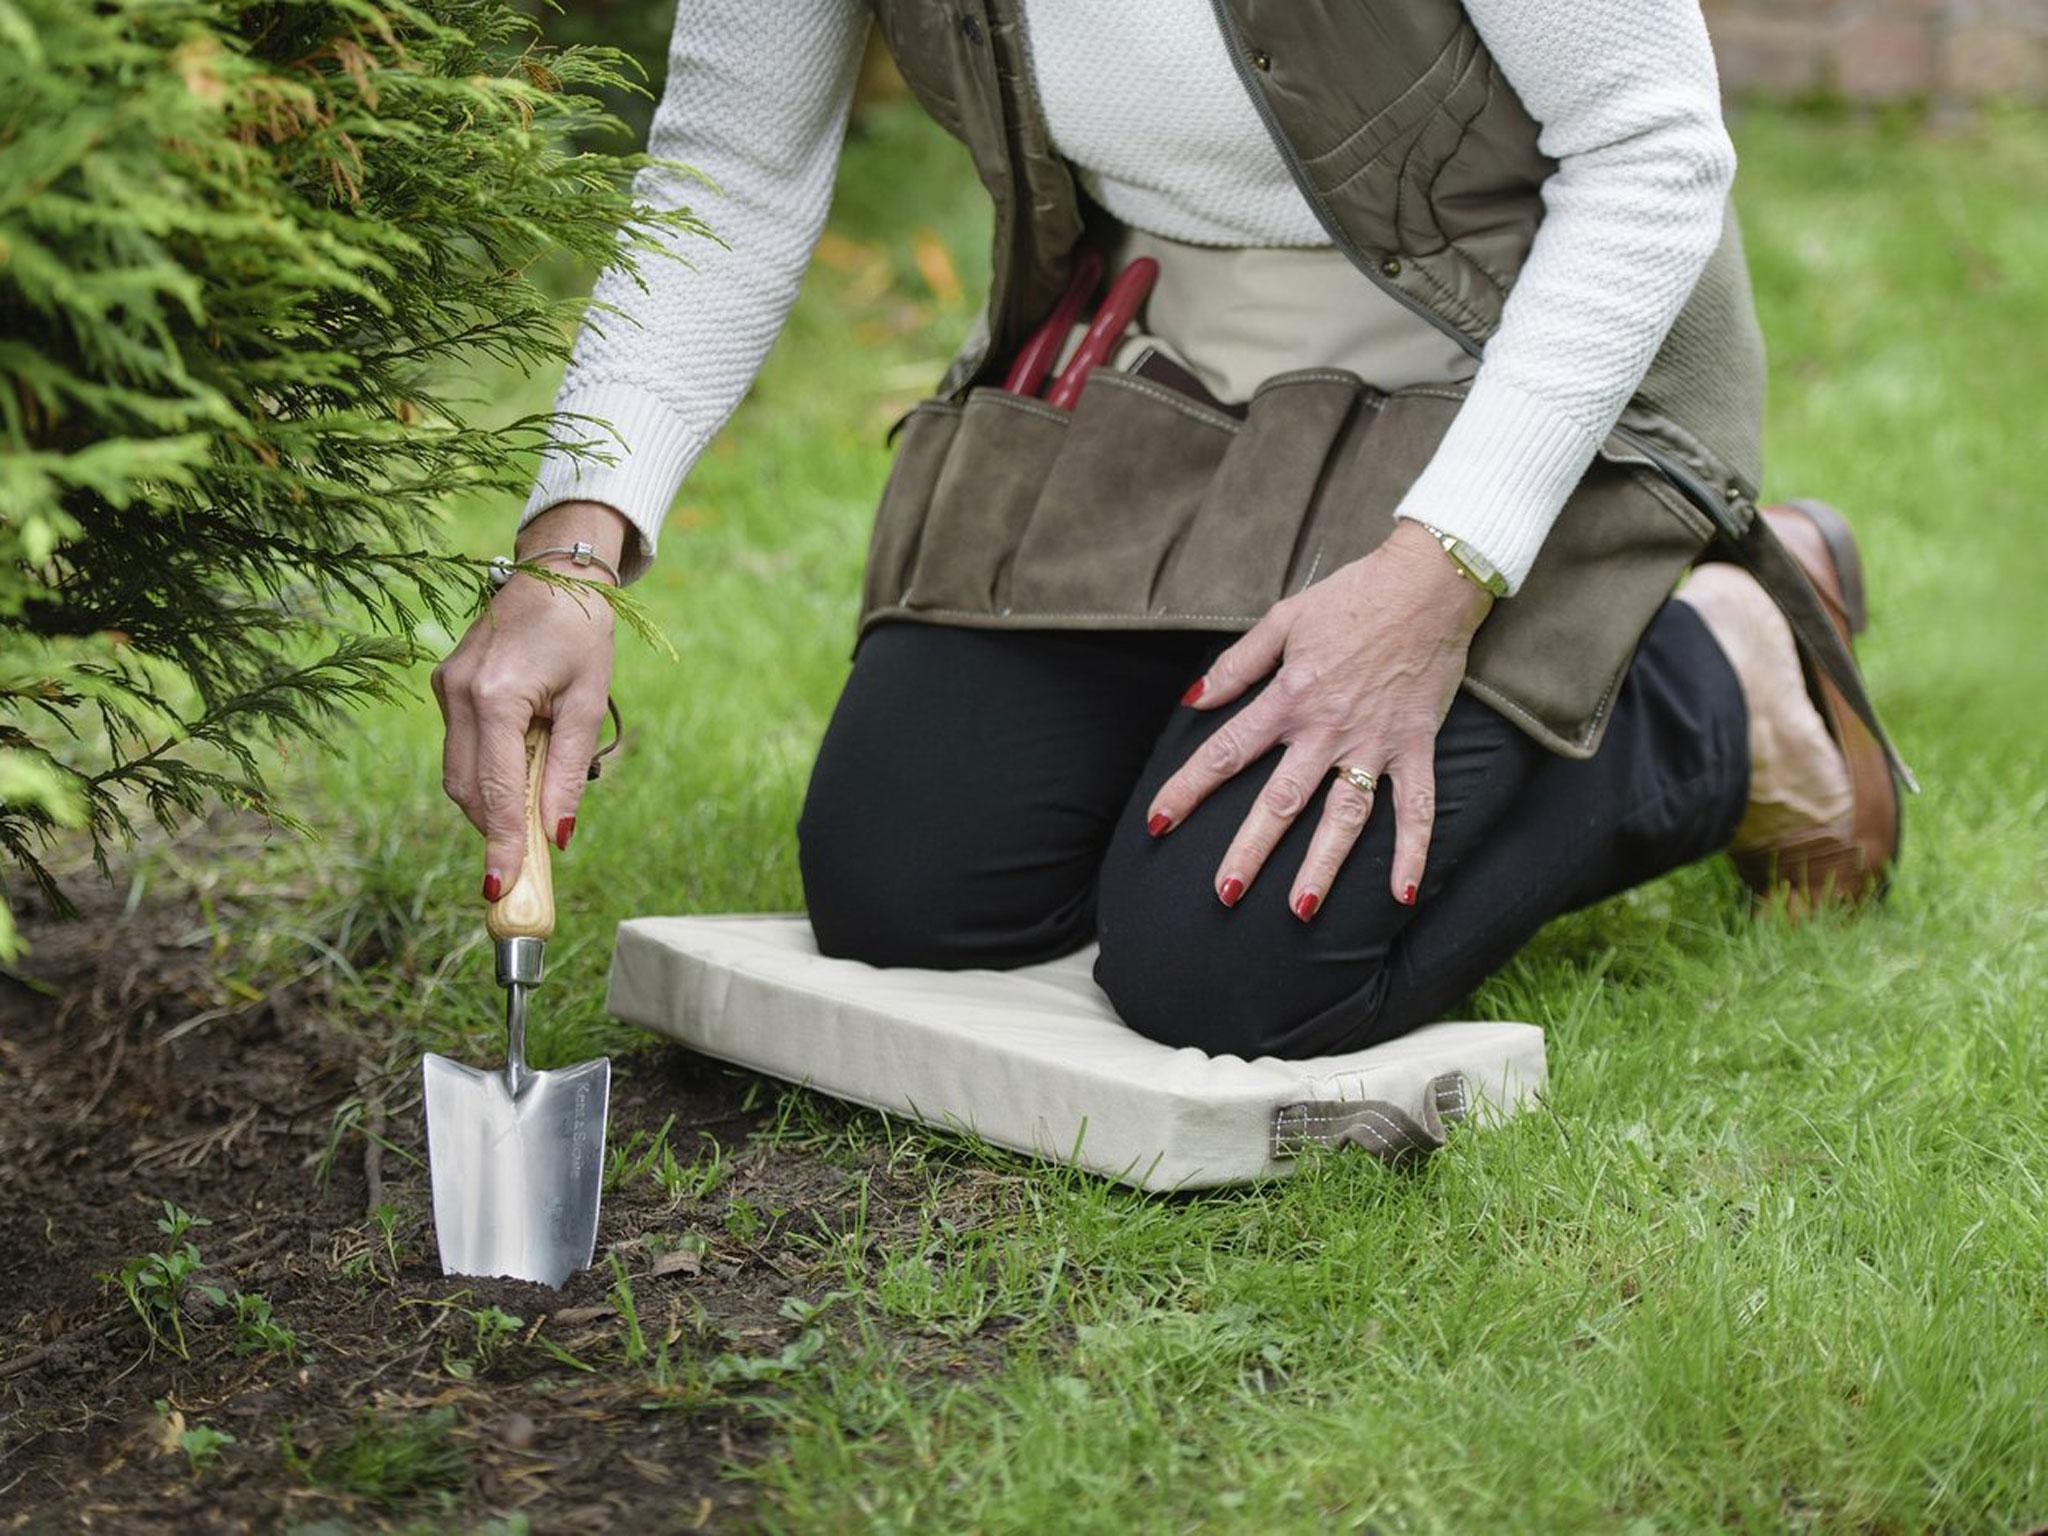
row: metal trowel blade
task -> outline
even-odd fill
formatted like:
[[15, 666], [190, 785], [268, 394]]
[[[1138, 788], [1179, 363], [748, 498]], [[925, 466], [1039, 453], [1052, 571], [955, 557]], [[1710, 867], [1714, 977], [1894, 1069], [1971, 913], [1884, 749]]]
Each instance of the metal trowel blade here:
[[478, 1070], [436, 1054], [425, 1055], [423, 1071], [434, 1220], [444, 1274], [514, 1278], [557, 1287], [593, 1260], [601, 1194], [610, 1073], [605, 1057], [560, 1070], [521, 1072], [514, 1090], [505, 1070]]

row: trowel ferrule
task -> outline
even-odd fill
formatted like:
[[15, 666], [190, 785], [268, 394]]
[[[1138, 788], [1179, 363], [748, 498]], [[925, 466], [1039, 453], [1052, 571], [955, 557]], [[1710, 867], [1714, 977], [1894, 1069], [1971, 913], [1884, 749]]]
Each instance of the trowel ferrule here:
[[528, 987], [538, 985], [542, 978], [544, 941], [538, 938], [521, 936], [495, 940], [496, 980], [501, 987], [521, 986]]

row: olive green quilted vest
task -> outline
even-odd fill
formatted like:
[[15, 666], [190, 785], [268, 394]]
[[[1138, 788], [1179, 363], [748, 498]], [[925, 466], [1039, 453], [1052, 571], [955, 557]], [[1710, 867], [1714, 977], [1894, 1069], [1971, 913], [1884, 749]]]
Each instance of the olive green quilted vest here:
[[[1217, 24], [1283, 157], [1336, 244], [1369, 278], [1477, 353], [1494, 331], [1542, 217], [1540, 188], [1555, 166], [1537, 147], [1538, 129], [1483, 44], [1459, 0], [1213, 0]], [[1084, 210], [1069, 169], [1052, 148], [1023, 53], [1020, 0], [871, 0], [883, 34], [911, 90], [941, 125], [967, 145], [995, 208], [993, 281], [984, 321], [941, 386], [948, 394], [985, 380], [1054, 304], [1083, 231]], [[1747, 525], [1760, 480], [1764, 360], [1733, 208], [1718, 248], [1604, 453], [1612, 460], [1654, 463], [1725, 531]]]

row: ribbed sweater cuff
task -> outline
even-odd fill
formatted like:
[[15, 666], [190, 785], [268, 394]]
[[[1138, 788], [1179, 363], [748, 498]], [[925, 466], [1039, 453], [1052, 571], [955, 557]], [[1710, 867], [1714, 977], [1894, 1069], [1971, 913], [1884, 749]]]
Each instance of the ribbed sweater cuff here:
[[1488, 378], [1483, 368], [1436, 452], [1396, 509], [1396, 516], [1418, 520], [1465, 540], [1501, 570], [1511, 594], [1523, 584], [1555, 519], [1590, 464], [1601, 441], [1553, 405], [1503, 380]]
[[[564, 501], [585, 500], [609, 505], [624, 515], [639, 533], [638, 545], [629, 551], [620, 572], [623, 585], [643, 576], [655, 554], [662, 523], [686, 475], [708, 440], [654, 396], [628, 385], [595, 383], [560, 394], [553, 409], [610, 423], [610, 430], [593, 422], [566, 422], [555, 428], [556, 441], [587, 441], [592, 445], [580, 459], [552, 445], [543, 452], [533, 490], [515, 528], [515, 532], [545, 510]], [[586, 455], [602, 453], [615, 461], [608, 465]]]

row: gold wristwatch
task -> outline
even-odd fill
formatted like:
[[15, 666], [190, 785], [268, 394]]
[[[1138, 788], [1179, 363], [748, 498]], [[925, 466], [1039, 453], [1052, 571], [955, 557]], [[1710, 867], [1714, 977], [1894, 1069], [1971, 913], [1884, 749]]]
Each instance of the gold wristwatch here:
[[1422, 527], [1438, 542], [1460, 573], [1497, 599], [1506, 596], [1508, 588], [1505, 576], [1482, 554], [1468, 542], [1427, 523], [1421, 523]]

